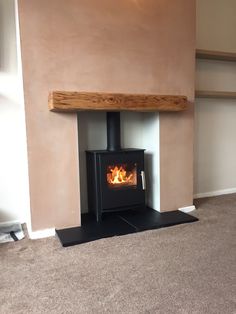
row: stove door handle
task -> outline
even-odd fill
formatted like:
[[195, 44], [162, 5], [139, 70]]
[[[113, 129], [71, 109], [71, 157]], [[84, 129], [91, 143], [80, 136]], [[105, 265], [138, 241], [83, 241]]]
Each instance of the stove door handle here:
[[141, 171], [142, 186], [142, 189], [145, 190], [146, 190], [146, 183], [145, 172], [143, 171]]

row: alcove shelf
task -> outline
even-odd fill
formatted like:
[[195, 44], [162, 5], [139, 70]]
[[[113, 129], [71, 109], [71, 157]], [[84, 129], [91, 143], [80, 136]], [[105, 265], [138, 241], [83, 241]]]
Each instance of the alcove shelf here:
[[199, 90], [195, 91], [195, 97], [200, 98], [210, 98], [227, 99], [236, 99], [236, 92], [218, 91], [212, 91]]
[[[197, 49], [196, 52], [196, 58], [199, 59], [203, 59], [221, 61], [225, 61], [236, 62], [236, 53], [217, 51], [209, 50]], [[195, 93], [195, 97], [197, 98], [201, 98], [230, 99], [236, 99], [236, 92], [220, 91], [212, 91], [200, 90], [196, 90]]]
[[174, 111], [172, 112], [182, 111], [188, 109], [190, 103], [189, 102], [186, 96], [167, 95], [135, 94], [111, 93], [82, 92], [54, 91], [49, 94], [48, 106], [50, 111], [59, 112], [97, 111], [138, 111], [142, 112], [167, 111]]
[[236, 53], [226, 52], [219, 51], [205, 50], [201, 49], [197, 49], [196, 52], [196, 58], [199, 59], [220, 60], [218, 61], [228, 61], [235, 62], [236, 60]]

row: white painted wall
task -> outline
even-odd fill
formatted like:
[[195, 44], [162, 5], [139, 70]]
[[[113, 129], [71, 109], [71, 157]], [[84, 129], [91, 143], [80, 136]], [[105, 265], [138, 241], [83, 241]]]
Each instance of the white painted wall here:
[[[145, 169], [147, 185], [146, 199], [149, 206], [159, 211], [160, 209], [160, 190], [159, 155], [159, 117], [158, 113], [147, 113], [121, 112], [121, 137], [122, 147], [127, 148], [142, 148], [146, 149], [145, 154]], [[80, 112], [78, 116], [79, 144], [80, 168], [81, 206], [82, 212], [87, 212], [88, 205], [87, 196], [86, 159], [85, 150], [90, 149], [106, 149], [106, 114], [98, 112]]]
[[196, 0], [197, 8], [197, 35], [196, 33], [197, 48], [202, 49], [207, 49], [223, 51], [234, 52], [236, 51], [236, 41], [235, 37], [236, 21], [236, 0]]
[[0, 223], [4, 223], [10, 221], [15, 221], [26, 222], [28, 219], [29, 210], [28, 173], [27, 160], [26, 137], [23, 98], [23, 92], [21, 76], [21, 65], [18, 61], [17, 34], [17, 22], [15, 19], [15, 5], [14, 0], [0, 0]]
[[[236, 129], [236, 100], [212, 99], [196, 99], [195, 112], [195, 157], [194, 192], [196, 196], [213, 195], [229, 192], [236, 192], [236, 143], [235, 139]], [[236, 0], [197, 0], [197, 48], [232, 52], [236, 52]], [[197, 60], [196, 69], [196, 89], [226, 91], [236, 91], [236, 63], [208, 60]]]

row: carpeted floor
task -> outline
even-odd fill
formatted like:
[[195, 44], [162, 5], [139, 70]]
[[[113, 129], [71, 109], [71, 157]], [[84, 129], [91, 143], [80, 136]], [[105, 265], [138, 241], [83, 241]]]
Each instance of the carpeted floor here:
[[232, 195], [203, 199], [196, 201], [198, 209], [194, 214], [199, 218], [199, 222], [119, 237], [106, 239], [68, 248], [62, 248], [56, 238], [51, 238], [31, 241], [26, 239], [15, 243], [0, 244], [0, 314], [31, 313], [96, 313], [161, 313], [165, 314], [172, 313], [176, 314], [181, 313], [218, 313], [222, 314], [231, 313], [236, 313], [236, 194]]

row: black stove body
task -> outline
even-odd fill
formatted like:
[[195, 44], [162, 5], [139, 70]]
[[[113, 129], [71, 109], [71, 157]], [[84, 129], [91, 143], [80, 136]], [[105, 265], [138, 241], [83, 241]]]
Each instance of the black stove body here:
[[121, 149], [120, 140], [120, 112], [107, 112], [107, 150], [92, 150], [86, 151], [87, 173], [88, 205], [89, 211], [95, 213], [97, 221], [100, 221], [103, 213], [125, 210], [130, 209], [140, 208], [145, 206], [145, 190], [146, 188], [144, 166], [144, 149]]

